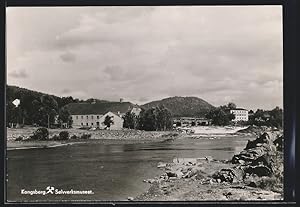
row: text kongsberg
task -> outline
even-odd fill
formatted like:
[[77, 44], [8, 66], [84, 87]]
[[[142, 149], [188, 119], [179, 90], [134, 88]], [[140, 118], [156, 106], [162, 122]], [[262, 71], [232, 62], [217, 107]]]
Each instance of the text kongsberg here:
[[49, 194], [60, 195], [90, 195], [95, 193], [91, 190], [76, 190], [72, 189], [68, 190], [58, 189], [53, 188], [55, 187], [49, 186], [45, 189], [47, 190], [39, 190], [35, 189], [33, 190], [29, 190], [21, 189], [21, 194], [24, 195], [45, 195]]

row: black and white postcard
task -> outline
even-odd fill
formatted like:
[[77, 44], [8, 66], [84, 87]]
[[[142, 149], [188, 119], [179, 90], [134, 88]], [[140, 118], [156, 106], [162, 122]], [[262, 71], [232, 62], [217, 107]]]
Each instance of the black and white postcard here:
[[283, 23], [282, 6], [264, 6], [117, 6], [75, 7], [10, 7], [6, 9], [7, 59], [6, 115], [7, 141], [7, 201], [12, 202], [100, 201], [242, 201], [283, 200], [283, 156]]

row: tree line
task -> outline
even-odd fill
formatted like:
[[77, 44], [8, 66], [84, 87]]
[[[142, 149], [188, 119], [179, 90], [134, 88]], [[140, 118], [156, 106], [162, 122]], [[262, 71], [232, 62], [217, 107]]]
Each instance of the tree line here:
[[281, 128], [283, 127], [283, 109], [279, 108], [280, 107], [275, 107], [275, 108], [271, 110], [267, 110], [257, 109], [255, 113], [252, 110], [251, 116], [250, 114], [248, 124], [250, 125], [263, 126], [267, 126]]
[[126, 128], [132, 129], [136, 129], [148, 131], [160, 131], [172, 129], [172, 117], [171, 113], [168, 109], [163, 106], [156, 106], [158, 107], [154, 107], [147, 109], [142, 109], [138, 116], [130, 111], [129, 111], [123, 116], [124, 122], [123, 127]]
[[227, 105], [223, 105], [215, 108], [211, 110], [206, 114], [206, 118], [211, 119], [213, 125], [223, 126], [228, 125], [232, 122], [231, 121], [236, 117], [234, 115], [230, 113], [230, 109], [231, 110], [236, 108], [236, 104], [232, 103], [228, 103]]
[[[255, 113], [253, 110], [249, 110], [249, 112], [248, 116], [249, 120], [247, 121], [241, 121], [237, 124], [246, 125], [266, 126], [273, 127], [282, 128], [283, 126], [283, 110], [278, 107], [273, 108], [275, 109], [269, 110], [257, 109]], [[227, 105], [223, 105], [211, 110], [206, 114], [206, 118], [211, 119], [213, 125], [222, 126], [233, 124], [232, 120], [236, 117], [234, 115], [230, 113], [230, 110], [235, 109], [236, 109], [236, 104], [232, 103], [228, 103]]]
[[[46, 127], [54, 126], [56, 124], [60, 126], [63, 123], [67, 123], [70, 125], [72, 121], [69, 113], [64, 106], [70, 103], [79, 102], [83, 100], [75, 99], [71, 96], [67, 97], [59, 97], [51, 95], [41, 93], [17, 87], [11, 86], [7, 86], [6, 93], [6, 122], [9, 127], [11, 123], [25, 125], [36, 125]], [[16, 99], [20, 99], [20, 104], [17, 108], [12, 102]]]
[[68, 111], [64, 106], [70, 102], [66, 102], [64, 105], [60, 106], [53, 96], [46, 95], [42, 95], [40, 98], [34, 99], [31, 101], [25, 101], [29, 99], [20, 99], [21, 104], [17, 107], [10, 102], [7, 102], [7, 106], [6, 110], [7, 114], [7, 121], [8, 127], [10, 123], [16, 123], [24, 125], [36, 125], [46, 127], [53, 127], [56, 123], [56, 125], [61, 126], [63, 122], [71, 126], [72, 122], [71, 116]]
[[[67, 97], [59, 97], [16, 87], [8, 86], [6, 92], [6, 117], [7, 127], [11, 123], [16, 123], [28, 125], [36, 125], [45, 127], [60, 126], [64, 123], [67, 123], [70, 127], [72, 123], [71, 117], [65, 106], [70, 103], [77, 103], [84, 102], [88, 103], [97, 102], [105, 102], [104, 100], [92, 99], [83, 100], [75, 99], [71, 96]], [[152, 131], [168, 130], [172, 128], [172, 114], [164, 105], [142, 110], [139, 115], [137, 115], [128, 111], [123, 118], [124, 120], [124, 128]], [[259, 109], [254, 113], [251, 109], [249, 112], [249, 121], [240, 123], [246, 125], [271, 126], [281, 128], [283, 124], [283, 110], [278, 107], [271, 110], [265, 110]], [[223, 126], [233, 124], [234, 115], [230, 113], [230, 110], [237, 108], [235, 103], [229, 103], [228, 104], [213, 108], [206, 114], [206, 118], [210, 119], [213, 125]], [[12, 103], [15, 98], [20, 99], [20, 105], [17, 107]], [[108, 119], [104, 122], [107, 126], [111, 125]]]
[[[91, 98], [86, 100], [82, 100], [75, 98], [71, 96], [64, 97], [60, 97], [52, 95], [42, 93], [14, 86], [6, 86], [6, 122], [8, 127], [10, 124], [35, 125], [46, 127], [50, 127], [55, 125], [60, 127], [62, 123], [66, 123], [70, 126], [72, 122], [71, 116], [65, 106], [71, 103], [99, 103], [108, 102], [108, 101]], [[12, 102], [16, 99], [20, 99], [20, 104], [17, 108]]]

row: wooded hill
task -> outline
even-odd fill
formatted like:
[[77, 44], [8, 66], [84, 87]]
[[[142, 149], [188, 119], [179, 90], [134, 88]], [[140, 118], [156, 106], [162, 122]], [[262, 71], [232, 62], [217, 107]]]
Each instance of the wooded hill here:
[[[78, 106], [84, 106], [85, 110], [88, 110], [88, 107], [93, 107], [96, 105], [90, 103], [114, 104], [115, 102], [91, 98], [86, 100], [79, 100], [78, 98], [74, 98], [70, 96], [66, 97], [61, 97], [31, 90], [15, 86], [6, 86], [6, 101], [7, 123], [17, 123], [45, 125], [50, 117], [50, 122], [54, 124], [54, 119], [57, 114], [62, 120], [62, 122], [67, 121], [69, 110], [67, 113], [68, 108], [67, 105], [71, 106], [75, 106], [79, 105], [73, 103], [83, 103]], [[171, 97], [164, 99], [148, 103], [141, 106], [141, 108], [148, 109], [154, 107], [163, 106], [170, 111], [172, 117], [193, 116], [203, 117], [212, 109], [216, 108], [200, 98], [194, 97]], [[16, 99], [20, 99], [20, 103], [19, 107], [15, 107], [12, 102]], [[127, 102], [126, 109], [135, 104]]]
[[166, 98], [161, 100], [150, 102], [143, 105], [141, 107], [145, 109], [162, 105], [166, 107], [171, 113], [173, 117], [185, 117], [183, 116], [191, 117], [195, 116], [198, 117], [202, 117], [206, 115], [209, 111], [215, 108], [215, 107], [210, 104], [202, 99], [197, 97], [180, 97], [176, 96], [174, 97]]
[[[44, 125], [48, 122], [48, 118], [50, 118], [50, 122], [54, 124], [54, 118], [56, 115], [60, 115], [60, 117], [65, 117], [67, 120], [67, 112], [62, 110], [65, 106], [71, 103], [89, 103], [93, 102], [100, 103], [107, 103], [108, 101], [104, 100], [100, 100], [91, 98], [84, 101], [70, 96], [66, 97], [61, 97], [31, 90], [15, 86], [6, 86], [6, 107], [7, 123], [15, 123], [30, 124], [28, 125], [35, 124]], [[12, 102], [16, 99], [20, 99], [20, 105], [17, 107], [15, 107]]]

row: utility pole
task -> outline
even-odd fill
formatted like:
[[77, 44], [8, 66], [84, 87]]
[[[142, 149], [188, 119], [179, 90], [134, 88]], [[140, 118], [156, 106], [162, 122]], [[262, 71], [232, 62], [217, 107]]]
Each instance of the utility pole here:
[[17, 126], [19, 122], [20, 110], [18, 107], [20, 104], [20, 100], [19, 99], [15, 99], [12, 103], [14, 104], [17, 110], [16, 114], [17, 112], [17, 122], [16, 126]]
[[20, 127], [19, 126], [19, 117], [20, 113], [19, 112], [19, 108], [17, 107], [16, 106], [17, 110], [17, 119], [16, 128]]
[[49, 118], [50, 120], [49, 114], [47, 114], [48, 120], [48, 129], [50, 129], [50, 121]]

